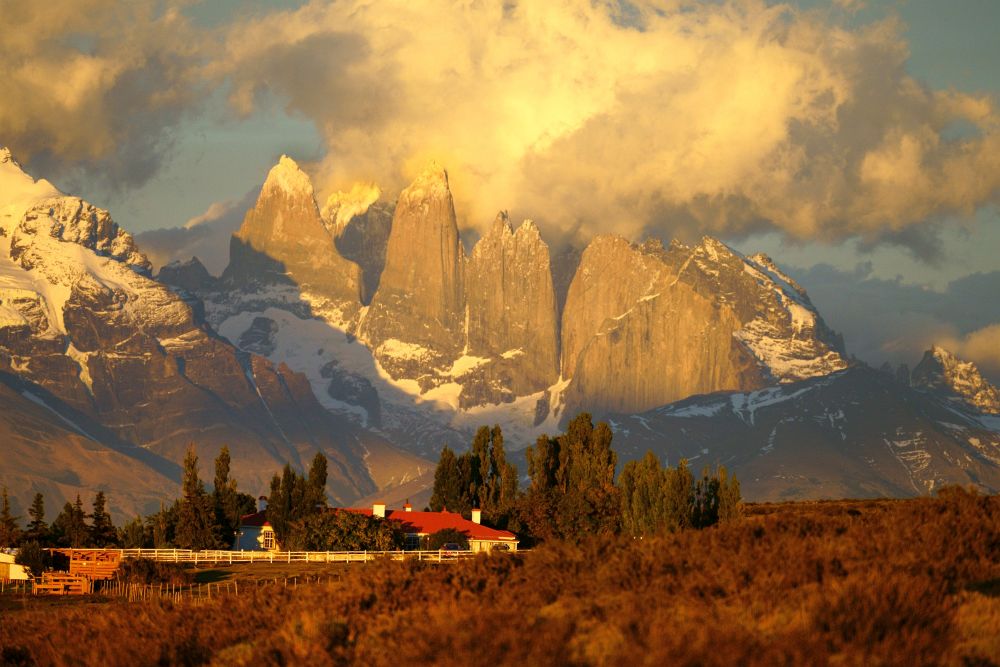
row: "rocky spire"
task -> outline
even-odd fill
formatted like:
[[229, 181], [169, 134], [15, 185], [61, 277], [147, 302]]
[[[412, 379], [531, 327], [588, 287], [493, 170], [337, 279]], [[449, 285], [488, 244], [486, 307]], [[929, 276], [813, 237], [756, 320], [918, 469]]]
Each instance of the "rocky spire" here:
[[503, 366], [507, 376], [511, 378], [509, 389], [516, 395], [529, 394], [549, 386], [556, 381], [558, 373], [558, 347], [556, 305], [548, 248], [533, 221], [527, 220], [514, 232], [506, 212], [500, 212], [494, 221], [489, 232], [478, 241], [471, 254], [466, 273], [466, 291], [468, 306], [468, 353], [473, 356], [498, 358], [494, 366]]
[[223, 278], [239, 287], [251, 283], [291, 283], [303, 292], [339, 310], [348, 317], [359, 310], [362, 296], [361, 268], [341, 256], [320, 216], [310, 179], [291, 158], [283, 155], [269, 173], [254, 208], [248, 212], [241, 227], [232, 238], [230, 248], [230, 263]]
[[376, 350], [387, 340], [403, 341], [419, 346], [434, 358], [450, 356], [463, 345], [465, 310], [463, 280], [464, 251], [459, 236], [453, 201], [446, 171], [432, 163], [400, 194], [395, 209], [385, 257], [385, 266], [376, 293], [358, 333]]

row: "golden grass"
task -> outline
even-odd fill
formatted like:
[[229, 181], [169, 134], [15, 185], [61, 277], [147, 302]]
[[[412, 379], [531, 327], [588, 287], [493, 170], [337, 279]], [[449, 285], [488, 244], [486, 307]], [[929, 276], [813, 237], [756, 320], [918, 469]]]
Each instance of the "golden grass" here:
[[0, 662], [15, 664], [89, 665], [202, 664], [231, 665], [289, 664], [644, 665], [988, 665], [1000, 663], [1000, 498], [953, 493], [946, 498], [888, 502], [808, 503], [755, 507], [738, 523], [644, 540], [602, 539], [576, 546], [552, 544], [523, 555], [502, 555], [440, 565], [389, 562], [343, 569], [341, 580], [296, 588], [254, 587], [241, 596], [200, 603], [138, 603], [11, 612], [0, 619]]

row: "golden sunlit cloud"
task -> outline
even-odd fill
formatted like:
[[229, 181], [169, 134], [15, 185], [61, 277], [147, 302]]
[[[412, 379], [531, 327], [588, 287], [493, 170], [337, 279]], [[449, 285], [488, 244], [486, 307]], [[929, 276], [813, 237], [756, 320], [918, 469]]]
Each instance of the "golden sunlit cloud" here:
[[[772, 227], [798, 239], [862, 237], [872, 240], [950, 213], [967, 214], [996, 197], [1000, 182], [1000, 140], [997, 109], [989, 98], [929, 90], [905, 74], [906, 45], [893, 19], [851, 30], [829, 23], [830, 16], [753, 2], [632, 4], [561, 1], [541, 3], [362, 2], [320, 3], [234, 26], [214, 74], [233, 81], [232, 103], [245, 114], [263, 90], [285, 97], [289, 109], [313, 119], [327, 140], [328, 156], [317, 168], [320, 191], [341, 190], [357, 179], [376, 180], [392, 192], [403, 186], [416, 158], [436, 157], [449, 167], [465, 225], [482, 227], [498, 209], [512, 207], [561, 230], [616, 231], [635, 237], [645, 232], [737, 234]], [[975, 130], [965, 139], [945, 140], [946, 129], [961, 121]]]
[[126, 179], [148, 179], [179, 115], [199, 106], [211, 91], [223, 91], [236, 115], [251, 115], [263, 100], [281, 99], [289, 112], [314, 121], [325, 143], [326, 158], [311, 167], [321, 203], [334, 192], [348, 192], [357, 182], [376, 183], [390, 197], [430, 158], [448, 166], [463, 226], [483, 228], [500, 208], [536, 218], [551, 235], [613, 231], [635, 238], [650, 232], [687, 238], [704, 233], [733, 236], [774, 228], [792, 239], [902, 243], [932, 255], [933, 226], [951, 214], [966, 215], [996, 200], [1000, 185], [1000, 114], [990, 97], [930, 89], [906, 74], [907, 45], [894, 18], [854, 28], [837, 22], [864, 3], [840, 2], [841, 11], [805, 11], [755, 0], [708, 3], [678, 1], [595, 2], [575, 0], [518, 3], [381, 0], [319, 1], [209, 29], [194, 25], [169, 3], [138, 1], [119, 19], [120, 2], [46, 2], [44, 16], [27, 3], [10, 22], [38, 30], [29, 40], [21, 29], [0, 32], [0, 64], [13, 74], [0, 83], [5, 104], [0, 106], [0, 139], [26, 158], [105, 161]]

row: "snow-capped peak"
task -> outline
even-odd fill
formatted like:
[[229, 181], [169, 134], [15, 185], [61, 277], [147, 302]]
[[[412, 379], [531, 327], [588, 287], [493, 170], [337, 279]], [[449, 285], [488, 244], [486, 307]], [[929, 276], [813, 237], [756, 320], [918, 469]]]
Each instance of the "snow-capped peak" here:
[[1000, 392], [983, 377], [974, 363], [961, 360], [952, 353], [941, 346], [935, 345], [924, 354], [923, 360], [913, 369], [912, 380], [914, 386], [947, 391], [954, 394], [965, 402], [983, 412], [990, 413], [1000, 413]]
[[26, 173], [8, 148], [0, 148], [0, 226], [9, 233], [13, 225], [17, 224], [24, 212], [36, 203], [45, 199], [62, 196], [61, 192], [45, 179], [36, 180]]
[[309, 177], [294, 160], [286, 155], [282, 155], [278, 162], [269, 172], [263, 187], [264, 191], [277, 189], [291, 195], [312, 197], [314, 193], [312, 182]]

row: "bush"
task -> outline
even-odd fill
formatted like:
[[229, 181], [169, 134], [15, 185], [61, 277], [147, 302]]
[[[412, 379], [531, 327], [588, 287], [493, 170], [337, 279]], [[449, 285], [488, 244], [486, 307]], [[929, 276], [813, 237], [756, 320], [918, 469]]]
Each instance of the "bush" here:
[[152, 584], [165, 583], [181, 585], [193, 582], [193, 576], [187, 572], [182, 564], [162, 562], [144, 558], [122, 560], [116, 575], [118, 579], [129, 583], [142, 584]]
[[440, 549], [446, 544], [452, 543], [457, 544], [464, 550], [469, 550], [469, 543], [465, 534], [455, 529], [447, 528], [427, 536], [425, 546], [426, 550], [436, 550]]
[[31, 540], [22, 544], [15, 558], [15, 562], [29, 569], [34, 577], [39, 577], [45, 569], [51, 565], [49, 554], [37, 541]]

